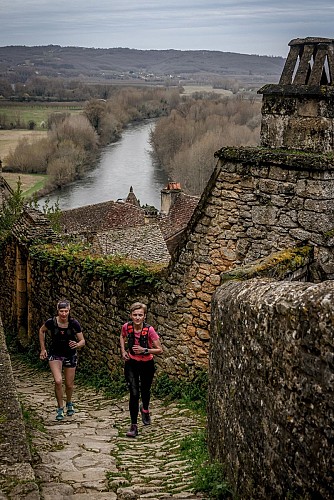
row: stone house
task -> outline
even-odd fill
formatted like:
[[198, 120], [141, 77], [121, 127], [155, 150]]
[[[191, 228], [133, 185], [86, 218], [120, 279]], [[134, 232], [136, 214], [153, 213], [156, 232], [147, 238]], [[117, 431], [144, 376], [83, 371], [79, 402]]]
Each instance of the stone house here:
[[67, 210], [62, 212], [60, 221], [62, 232], [67, 235], [75, 236], [92, 244], [93, 251], [104, 254], [116, 254], [154, 262], [168, 263], [176, 245], [185, 230], [199, 199], [198, 197], [188, 195], [183, 192], [179, 183], [169, 183], [161, 192], [161, 213], [151, 207], [141, 207], [132, 186], [126, 199], [121, 199]]

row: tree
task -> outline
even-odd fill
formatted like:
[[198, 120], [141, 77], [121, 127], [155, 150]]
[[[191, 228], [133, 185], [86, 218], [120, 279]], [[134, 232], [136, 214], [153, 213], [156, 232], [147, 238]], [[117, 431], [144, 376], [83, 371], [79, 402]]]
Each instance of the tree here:
[[1, 215], [0, 213], [0, 231], [10, 230], [19, 216], [22, 212], [24, 204], [24, 200], [22, 188], [22, 183], [19, 177], [16, 189], [4, 202]]

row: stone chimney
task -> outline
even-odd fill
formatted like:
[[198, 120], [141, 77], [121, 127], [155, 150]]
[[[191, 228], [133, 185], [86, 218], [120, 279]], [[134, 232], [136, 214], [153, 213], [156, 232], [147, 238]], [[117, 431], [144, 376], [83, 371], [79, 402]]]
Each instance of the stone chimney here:
[[266, 85], [257, 92], [263, 94], [261, 134], [261, 146], [273, 148], [280, 148], [293, 149], [313, 152], [317, 151], [328, 152], [334, 150], [334, 112], [333, 108], [334, 86], [334, 39], [308, 37], [303, 39], [295, 39], [289, 42], [290, 50], [279, 83]]
[[161, 190], [161, 214], [166, 215], [168, 215], [171, 207], [179, 194], [182, 191], [180, 183], [173, 182], [169, 182], [165, 188]]

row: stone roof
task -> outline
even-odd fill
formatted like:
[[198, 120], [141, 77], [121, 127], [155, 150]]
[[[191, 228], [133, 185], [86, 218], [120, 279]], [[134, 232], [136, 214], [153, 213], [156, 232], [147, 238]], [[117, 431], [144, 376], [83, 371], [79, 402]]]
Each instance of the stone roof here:
[[133, 191], [133, 187], [131, 185], [129, 193], [125, 201], [126, 203], [130, 203], [134, 205], [135, 206], [140, 207], [140, 204], [138, 200]]
[[159, 225], [165, 240], [166, 241], [178, 234], [182, 232], [186, 227], [199, 201], [199, 197], [195, 196], [191, 196], [184, 193], [180, 192], [177, 196], [169, 211], [168, 215], [159, 217]]
[[49, 221], [45, 215], [38, 210], [30, 207], [26, 207], [12, 228], [12, 233], [22, 242], [26, 244], [31, 241], [37, 239], [51, 242], [55, 242], [59, 241], [59, 237], [53, 230]]
[[162, 234], [158, 224], [149, 223], [141, 226], [131, 227], [127, 227], [120, 229], [113, 229], [110, 231], [100, 232], [93, 236], [93, 250], [106, 255], [122, 255], [137, 260], [141, 260], [160, 263], [168, 263], [170, 259], [170, 255]]
[[136, 259], [148, 260], [152, 262], [169, 262], [170, 254], [174, 250], [198, 203], [199, 197], [187, 195], [181, 191], [173, 194], [172, 204], [167, 214], [158, 215], [154, 213], [148, 214], [145, 207], [140, 207], [131, 187], [127, 200], [111, 201], [64, 211], [62, 212], [60, 223], [63, 232], [70, 235], [75, 235], [92, 243], [95, 252], [105, 254], [118, 254]]
[[145, 221], [145, 212], [139, 207], [135, 206], [131, 203], [109, 201], [97, 204], [90, 205], [68, 210], [62, 212], [60, 222], [63, 232], [70, 233], [78, 233], [90, 231], [95, 232], [105, 231], [116, 228], [122, 228], [128, 226], [137, 226], [144, 225]]

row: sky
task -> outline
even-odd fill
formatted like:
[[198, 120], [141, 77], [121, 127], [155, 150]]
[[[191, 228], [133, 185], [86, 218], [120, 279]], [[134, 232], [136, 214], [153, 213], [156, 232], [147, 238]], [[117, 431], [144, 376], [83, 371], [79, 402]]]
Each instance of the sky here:
[[315, 37], [334, 38], [334, 0], [218, 0], [214, 1], [210, 0], [0, 0], [0, 17], [1, 21], [0, 46], [15, 45], [53, 45], [104, 48], [125, 47], [136, 49], [216, 50], [220, 51], [286, 57], [289, 51], [288, 43], [295, 38]]

